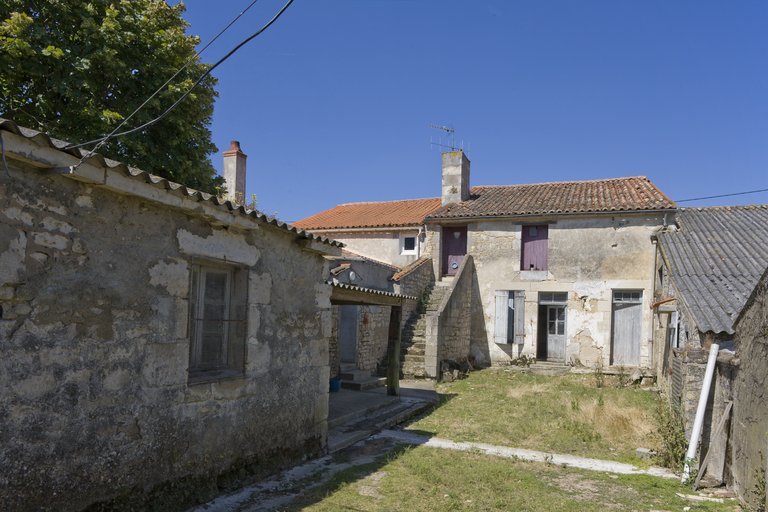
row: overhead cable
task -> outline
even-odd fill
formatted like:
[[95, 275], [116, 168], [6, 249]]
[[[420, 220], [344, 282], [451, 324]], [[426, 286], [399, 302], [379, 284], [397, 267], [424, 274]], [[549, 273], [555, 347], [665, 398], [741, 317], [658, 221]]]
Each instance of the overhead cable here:
[[80, 165], [83, 161], [94, 153], [97, 147], [102, 145], [112, 138], [119, 137], [137, 132], [147, 128], [161, 120], [166, 116], [191, 93], [194, 88], [198, 85], [217, 67], [224, 62], [243, 46], [262, 33], [270, 27], [285, 11], [295, 0], [288, 0], [278, 12], [265, 24], [258, 30], [242, 41], [204, 72], [190, 88], [169, 107], [157, 117], [137, 127], [118, 133], [113, 132], [104, 137], [86, 142], [68, 146], [67, 149], [78, 148], [92, 144], [97, 144], [97, 146], [86, 154], [77, 165]]
[[700, 200], [712, 199], [726, 197], [737, 196], [764, 192], [768, 192], [768, 188], [764, 189], [760, 189], [740, 192], [701, 197], [678, 200], [674, 202], [686, 202]]

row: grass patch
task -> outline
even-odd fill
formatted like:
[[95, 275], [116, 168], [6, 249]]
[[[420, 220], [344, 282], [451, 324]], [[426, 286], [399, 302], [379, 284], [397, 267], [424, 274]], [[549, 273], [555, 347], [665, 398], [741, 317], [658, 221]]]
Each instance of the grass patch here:
[[637, 458], [635, 451], [637, 447], [654, 447], [657, 443], [656, 394], [640, 388], [607, 386], [597, 388], [592, 375], [539, 376], [525, 373], [491, 369], [472, 373], [467, 379], [440, 385], [439, 392], [454, 396], [431, 414], [409, 427], [455, 441], [471, 441], [627, 462], [638, 465], [648, 465], [647, 461]]
[[553, 465], [528, 463], [472, 453], [417, 447], [410, 449], [401, 449], [381, 458], [375, 463], [341, 473], [332, 482], [305, 495], [287, 506], [285, 510], [337, 511], [342, 510], [377, 511], [487, 510], [492, 511], [593, 511], [668, 510], [715, 511], [734, 510], [734, 504], [698, 503], [688, 502], [676, 496], [674, 492], [691, 492], [676, 482], [645, 476], [619, 476], [564, 468]]

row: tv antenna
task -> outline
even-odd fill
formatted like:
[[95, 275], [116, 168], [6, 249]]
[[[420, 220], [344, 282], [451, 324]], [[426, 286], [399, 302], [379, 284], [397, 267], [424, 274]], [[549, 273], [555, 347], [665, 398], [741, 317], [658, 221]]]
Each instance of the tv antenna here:
[[451, 151], [456, 151], [463, 150], [464, 143], [462, 140], [460, 146], [457, 146], [455, 136], [455, 129], [451, 126], [440, 125], [434, 124], [430, 124], [429, 127], [445, 133], [445, 135], [448, 139], [447, 144], [443, 142], [443, 134], [438, 138], [438, 142], [433, 141], [431, 136], [430, 139], [430, 145], [445, 148]]

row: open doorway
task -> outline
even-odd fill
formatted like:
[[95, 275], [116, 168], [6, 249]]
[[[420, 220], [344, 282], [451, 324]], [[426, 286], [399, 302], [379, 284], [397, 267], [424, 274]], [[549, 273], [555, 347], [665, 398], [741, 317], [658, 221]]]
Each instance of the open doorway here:
[[566, 363], [566, 330], [567, 308], [567, 292], [540, 292], [539, 297], [537, 331], [537, 359], [552, 362]]

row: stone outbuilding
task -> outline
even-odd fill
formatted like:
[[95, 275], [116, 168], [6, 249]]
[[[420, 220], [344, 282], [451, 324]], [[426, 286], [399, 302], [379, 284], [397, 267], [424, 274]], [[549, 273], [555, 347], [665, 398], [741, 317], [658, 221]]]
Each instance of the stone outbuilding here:
[[702, 388], [708, 351], [714, 342], [720, 349], [704, 421], [699, 460], [707, 458], [707, 465], [701, 473], [711, 483], [726, 483], [735, 489], [743, 501], [754, 501], [755, 475], [765, 474], [763, 457], [768, 451], [768, 411], [765, 407], [765, 394], [768, 363], [765, 352], [765, 273], [768, 268], [768, 205], [736, 206], [680, 209], [675, 224], [658, 235], [657, 269], [654, 296], [654, 359], [660, 386], [666, 389], [672, 406], [680, 408], [689, 440]]
[[324, 452], [327, 440], [329, 342], [332, 334], [331, 287], [326, 280], [329, 268], [325, 256], [340, 254], [342, 244], [301, 230], [243, 207], [95, 155], [80, 163], [81, 153], [45, 135], [0, 119], [3, 159], [0, 171], [0, 468], [0, 503], [7, 510], [78, 510], [100, 502], [116, 508], [144, 509], [149, 499], [155, 509], [179, 509], [181, 496], [205, 500], [236, 475], [261, 473]]

